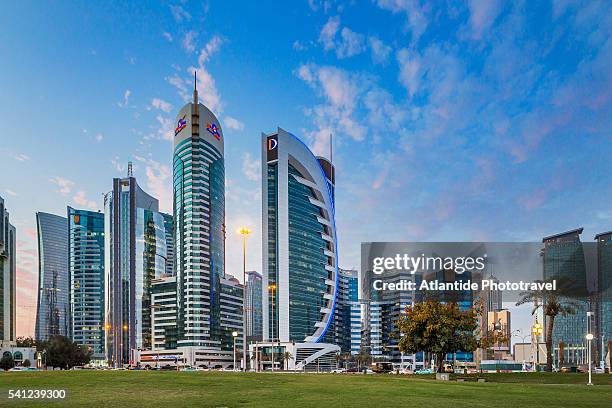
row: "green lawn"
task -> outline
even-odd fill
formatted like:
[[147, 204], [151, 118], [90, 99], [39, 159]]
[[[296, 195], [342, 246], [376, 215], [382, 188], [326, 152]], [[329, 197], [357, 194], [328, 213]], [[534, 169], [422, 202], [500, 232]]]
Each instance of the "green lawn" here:
[[[595, 375], [596, 386], [585, 386], [586, 376], [582, 374], [553, 374], [549, 373], [499, 374], [487, 375], [488, 383], [438, 382], [418, 376], [301, 374], [186, 372], [102, 371], [24, 372], [0, 373], [0, 406], [18, 406], [123, 407], [131, 406], [175, 408], [196, 406], [203, 407], [343, 407], [467, 407], [608, 407], [612, 398], [612, 375]], [[8, 389], [66, 389], [69, 397], [61, 403], [6, 400]]]

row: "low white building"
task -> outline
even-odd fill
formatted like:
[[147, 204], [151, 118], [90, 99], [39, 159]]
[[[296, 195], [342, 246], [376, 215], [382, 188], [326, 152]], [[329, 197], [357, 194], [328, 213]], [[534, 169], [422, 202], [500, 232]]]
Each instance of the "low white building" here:
[[341, 352], [340, 346], [325, 343], [265, 342], [259, 342], [249, 345], [249, 356], [253, 356], [251, 365], [255, 371], [278, 370], [301, 371], [311, 372], [330, 371], [338, 367], [338, 357]]
[[36, 347], [20, 347], [16, 346], [14, 342], [2, 341], [0, 344], [0, 358], [7, 356], [11, 356], [15, 362], [15, 366], [22, 366], [25, 360], [29, 360], [32, 367], [36, 366]]
[[135, 350], [135, 361], [137, 365], [146, 369], [162, 368], [167, 366], [176, 367], [183, 367], [220, 368], [229, 368], [233, 367], [233, 351], [225, 351], [218, 349], [209, 349], [198, 347], [179, 347], [174, 349], [140, 350]]

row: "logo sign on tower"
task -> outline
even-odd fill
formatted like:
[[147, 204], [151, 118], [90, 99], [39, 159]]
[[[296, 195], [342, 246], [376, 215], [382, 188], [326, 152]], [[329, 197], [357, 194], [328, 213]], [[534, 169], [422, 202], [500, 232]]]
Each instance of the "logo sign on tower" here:
[[187, 123], [186, 118], [186, 114], [179, 119], [177, 123], [177, 127], [175, 129], [175, 137], [179, 133], [186, 127]]
[[216, 139], [220, 141], [221, 139], [221, 135], [219, 131], [218, 126], [214, 123], [209, 123], [211, 122], [207, 123], [207, 131], [213, 135]]

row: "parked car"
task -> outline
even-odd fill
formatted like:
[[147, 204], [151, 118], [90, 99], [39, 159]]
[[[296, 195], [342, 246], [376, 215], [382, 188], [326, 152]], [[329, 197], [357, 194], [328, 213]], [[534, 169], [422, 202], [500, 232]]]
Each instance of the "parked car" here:
[[417, 370], [413, 373], [418, 374], [434, 374], [434, 371], [430, 368], [426, 369], [423, 369]]
[[343, 368], [339, 368], [331, 370], [331, 373], [343, 373], [347, 372], [347, 369]]

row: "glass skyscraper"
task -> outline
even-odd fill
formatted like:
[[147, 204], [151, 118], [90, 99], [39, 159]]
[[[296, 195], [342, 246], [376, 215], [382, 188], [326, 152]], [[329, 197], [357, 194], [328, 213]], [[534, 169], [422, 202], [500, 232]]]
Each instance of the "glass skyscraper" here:
[[158, 212], [158, 200], [144, 192], [137, 183], [135, 178], [130, 175], [125, 178], [113, 178], [113, 190], [105, 196], [105, 338], [107, 362], [110, 366], [119, 367], [132, 362], [133, 349], [151, 349], [151, 280], [172, 273], [172, 216]]
[[247, 271], [246, 274], [247, 280], [246, 285], [245, 312], [247, 341], [260, 341], [263, 339], [262, 326], [263, 319], [262, 312], [262, 275], [255, 271]]
[[74, 342], [89, 349], [93, 352], [92, 359], [96, 363], [101, 363], [105, 360], [104, 347], [104, 228], [104, 213], [75, 209], [68, 206], [68, 258], [70, 275], [71, 337]]
[[70, 278], [68, 264], [68, 222], [67, 218], [52, 214], [39, 212], [36, 215], [37, 225], [39, 268], [37, 314], [35, 330], [35, 339], [45, 341], [51, 336], [55, 335], [70, 336], [69, 329], [70, 297]]
[[275, 134], [262, 134], [262, 215], [263, 231], [262, 235], [263, 277], [263, 323], [264, 339], [285, 342], [333, 342], [333, 317], [336, 306], [338, 275], [337, 239], [335, 224], [334, 189], [334, 169], [329, 160], [314, 155], [297, 137], [279, 128]]
[[177, 279], [177, 302], [178, 346], [221, 347], [221, 280], [224, 276], [225, 248], [225, 201], [224, 150], [223, 133], [218, 120], [208, 108], [199, 102], [195, 87], [193, 102], [184, 106], [177, 115], [174, 141], [173, 176], [175, 266]]
[[0, 342], [4, 341], [11, 342], [16, 341], [16, 234], [16, 228], [10, 223], [9, 214], [4, 203], [4, 199], [0, 196]]
[[610, 348], [609, 344], [612, 345], [612, 230], [595, 236], [597, 244], [597, 296], [596, 325], [598, 329], [596, 333], [596, 337], [593, 344], [599, 356], [598, 360], [603, 360], [608, 353]]
[[339, 269], [338, 296], [336, 310], [334, 317], [334, 343], [341, 347], [343, 353], [354, 352], [358, 353], [360, 346], [360, 326], [361, 324], [359, 311], [360, 307], [358, 300], [358, 275], [356, 270]]
[[543, 254], [543, 279], [556, 279], [559, 286], [563, 288], [567, 296], [571, 296], [576, 304], [575, 313], [566, 316], [560, 315], [556, 316], [552, 333], [553, 354], [558, 362], [580, 364], [585, 362], [585, 337], [587, 329], [587, 318], [586, 313], [588, 309], [587, 284], [587, 277], [584, 248], [580, 238], [583, 228], [573, 230], [543, 238], [544, 247]]

